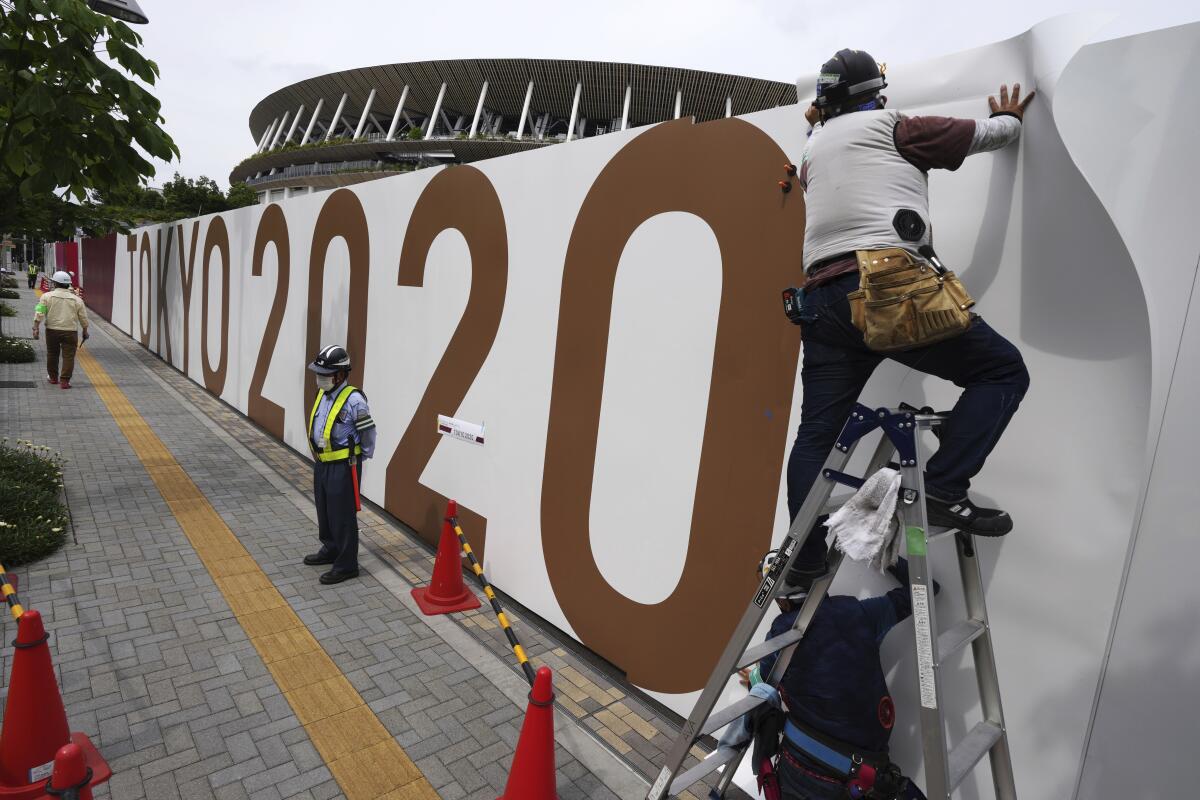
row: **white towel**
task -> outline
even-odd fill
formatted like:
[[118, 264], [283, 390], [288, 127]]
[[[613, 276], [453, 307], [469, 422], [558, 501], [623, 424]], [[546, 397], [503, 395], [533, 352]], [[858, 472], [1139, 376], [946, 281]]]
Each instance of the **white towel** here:
[[882, 572], [897, 562], [900, 546], [899, 525], [895, 514], [901, 480], [900, 472], [886, 467], [868, 478], [858, 492], [829, 518], [827, 526], [834, 535], [837, 548], [851, 559], [867, 563]]

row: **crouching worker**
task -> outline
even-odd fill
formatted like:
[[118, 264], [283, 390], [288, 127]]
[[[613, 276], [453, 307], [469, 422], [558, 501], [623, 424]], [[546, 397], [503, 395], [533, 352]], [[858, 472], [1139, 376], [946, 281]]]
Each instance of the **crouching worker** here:
[[[785, 800], [844, 800], [848, 797], [875, 800], [926, 800], [924, 795], [888, 758], [889, 741], [896, 714], [880, 661], [880, 647], [889, 630], [912, 614], [907, 561], [901, 558], [889, 571], [902, 585], [884, 595], [863, 600], [843, 595], [829, 595], [823, 600], [794, 652], [778, 687], [783, 731], [774, 768], [781, 797]], [[772, 623], [768, 640], [791, 630], [807, 595], [799, 590], [776, 601], [782, 612]], [[760, 716], [752, 724], [756, 732], [754, 764], [760, 765], [760, 754], [771, 752], [773, 742], [762, 742], [779, 726]], [[772, 672], [777, 653], [762, 659], [745, 678], [757, 695], [772, 692], [758, 683]]]
[[331, 345], [321, 350], [307, 368], [315, 373], [318, 390], [308, 423], [308, 442], [314, 458], [314, 492], [321, 546], [319, 551], [304, 558], [305, 565], [331, 565], [331, 569], [320, 576], [320, 584], [334, 584], [359, 576], [357, 511], [360, 507], [359, 487], [362, 477], [362, 460], [372, 458], [376, 437], [376, 430], [364, 392], [348, 383], [351, 361], [347, 351], [339, 345]]

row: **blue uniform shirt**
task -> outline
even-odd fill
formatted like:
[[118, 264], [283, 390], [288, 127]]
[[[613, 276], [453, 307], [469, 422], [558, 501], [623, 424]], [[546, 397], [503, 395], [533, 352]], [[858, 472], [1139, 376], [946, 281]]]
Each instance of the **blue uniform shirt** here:
[[[365, 395], [359, 390], [355, 390], [347, 399], [333, 425], [331, 433], [333, 450], [348, 447], [350, 442], [358, 440], [362, 449], [362, 458], [367, 459], [373, 456], [376, 438], [376, 430]], [[312, 428], [312, 444], [320, 450], [321, 446], [320, 440], [330, 410], [342, 386], [341, 384], [324, 394], [317, 409]]]
[[[879, 649], [888, 631], [911, 614], [907, 562], [901, 558], [892, 574], [905, 585], [882, 596], [859, 600], [852, 596], [830, 595], [821, 603], [803, 638], [797, 645], [780, 686], [791, 715], [815, 730], [855, 747], [877, 752], [887, 752], [895, 712], [880, 661]], [[774, 621], [767, 638], [772, 638], [792, 628], [799, 608], [779, 615]], [[767, 675], [777, 656], [771, 655], [759, 662], [762, 675]]]

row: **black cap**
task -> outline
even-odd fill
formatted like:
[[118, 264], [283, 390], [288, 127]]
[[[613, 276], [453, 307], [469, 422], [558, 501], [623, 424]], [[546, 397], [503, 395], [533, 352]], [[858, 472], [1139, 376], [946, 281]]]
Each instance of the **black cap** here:
[[322, 349], [316, 356], [312, 362], [308, 364], [308, 369], [320, 375], [333, 375], [340, 371], [349, 371], [351, 367], [351, 360], [346, 350], [341, 345], [330, 345]]
[[823, 65], [817, 81], [815, 105], [824, 110], [841, 111], [840, 107], [853, 100], [865, 101], [875, 96], [887, 85], [879, 65], [869, 53], [859, 50], [843, 49]]

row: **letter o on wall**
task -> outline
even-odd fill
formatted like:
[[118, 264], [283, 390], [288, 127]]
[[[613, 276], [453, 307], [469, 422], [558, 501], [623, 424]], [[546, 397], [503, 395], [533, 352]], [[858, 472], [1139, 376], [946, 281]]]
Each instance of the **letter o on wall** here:
[[[367, 322], [367, 296], [370, 266], [369, 230], [364, 210], [358, 196], [350, 189], [336, 189], [325, 201], [314, 226], [309, 266], [306, 335], [306, 358], [312, 358], [324, 344], [320, 342], [326, 255], [332, 240], [339, 236], [344, 238], [349, 256], [349, 303], [347, 327], [348, 341], [343, 344], [351, 358], [352, 370], [349, 380], [351, 384], [363, 388], [366, 358]], [[301, 407], [308, 409], [316, 392], [315, 373], [305, 370], [305, 398]], [[342, 309], [333, 309], [334, 313], [348, 313]]]
[[[568, 247], [564, 271], [543, 480], [541, 525], [544, 556], [554, 595], [580, 641], [626, 671], [629, 681], [649, 690], [680, 694], [702, 688], [758, 585], [753, 566], [771, 544], [800, 339], [778, 308], [779, 291], [799, 276], [804, 229], [804, 208], [800, 193], [781, 197], [777, 181], [787, 156], [769, 136], [744, 120], [725, 119], [697, 125], [687, 120], [662, 124], [640, 135], [617, 153], [597, 178], [582, 205]], [[620, 256], [631, 235], [647, 219], [674, 210], [694, 214], [711, 226], [722, 257], [722, 291], [705, 428], [686, 559], [680, 580], [669, 597], [657, 604], [641, 604], [617, 592], [602, 576], [591, 550], [589, 516], [614, 286]], [[645, 520], [646, 536], [653, 536], [655, 520]], [[670, 415], [667, 403], [656, 411]]]
[[[216, 216], [210, 222], [206, 232], [203, 253], [202, 304], [201, 334], [202, 354], [201, 360], [205, 385], [208, 391], [218, 396], [222, 394], [226, 379], [228, 363], [229, 310], [231, 269], [229, 240], [227, 228], [222, 217]], [[219, 249], [222, 262], [222, 277], [219, 359], [215, 368], [210, 366], [208, 327], [210, 318], [209, 292], [212, 254], [214, 249]]]

